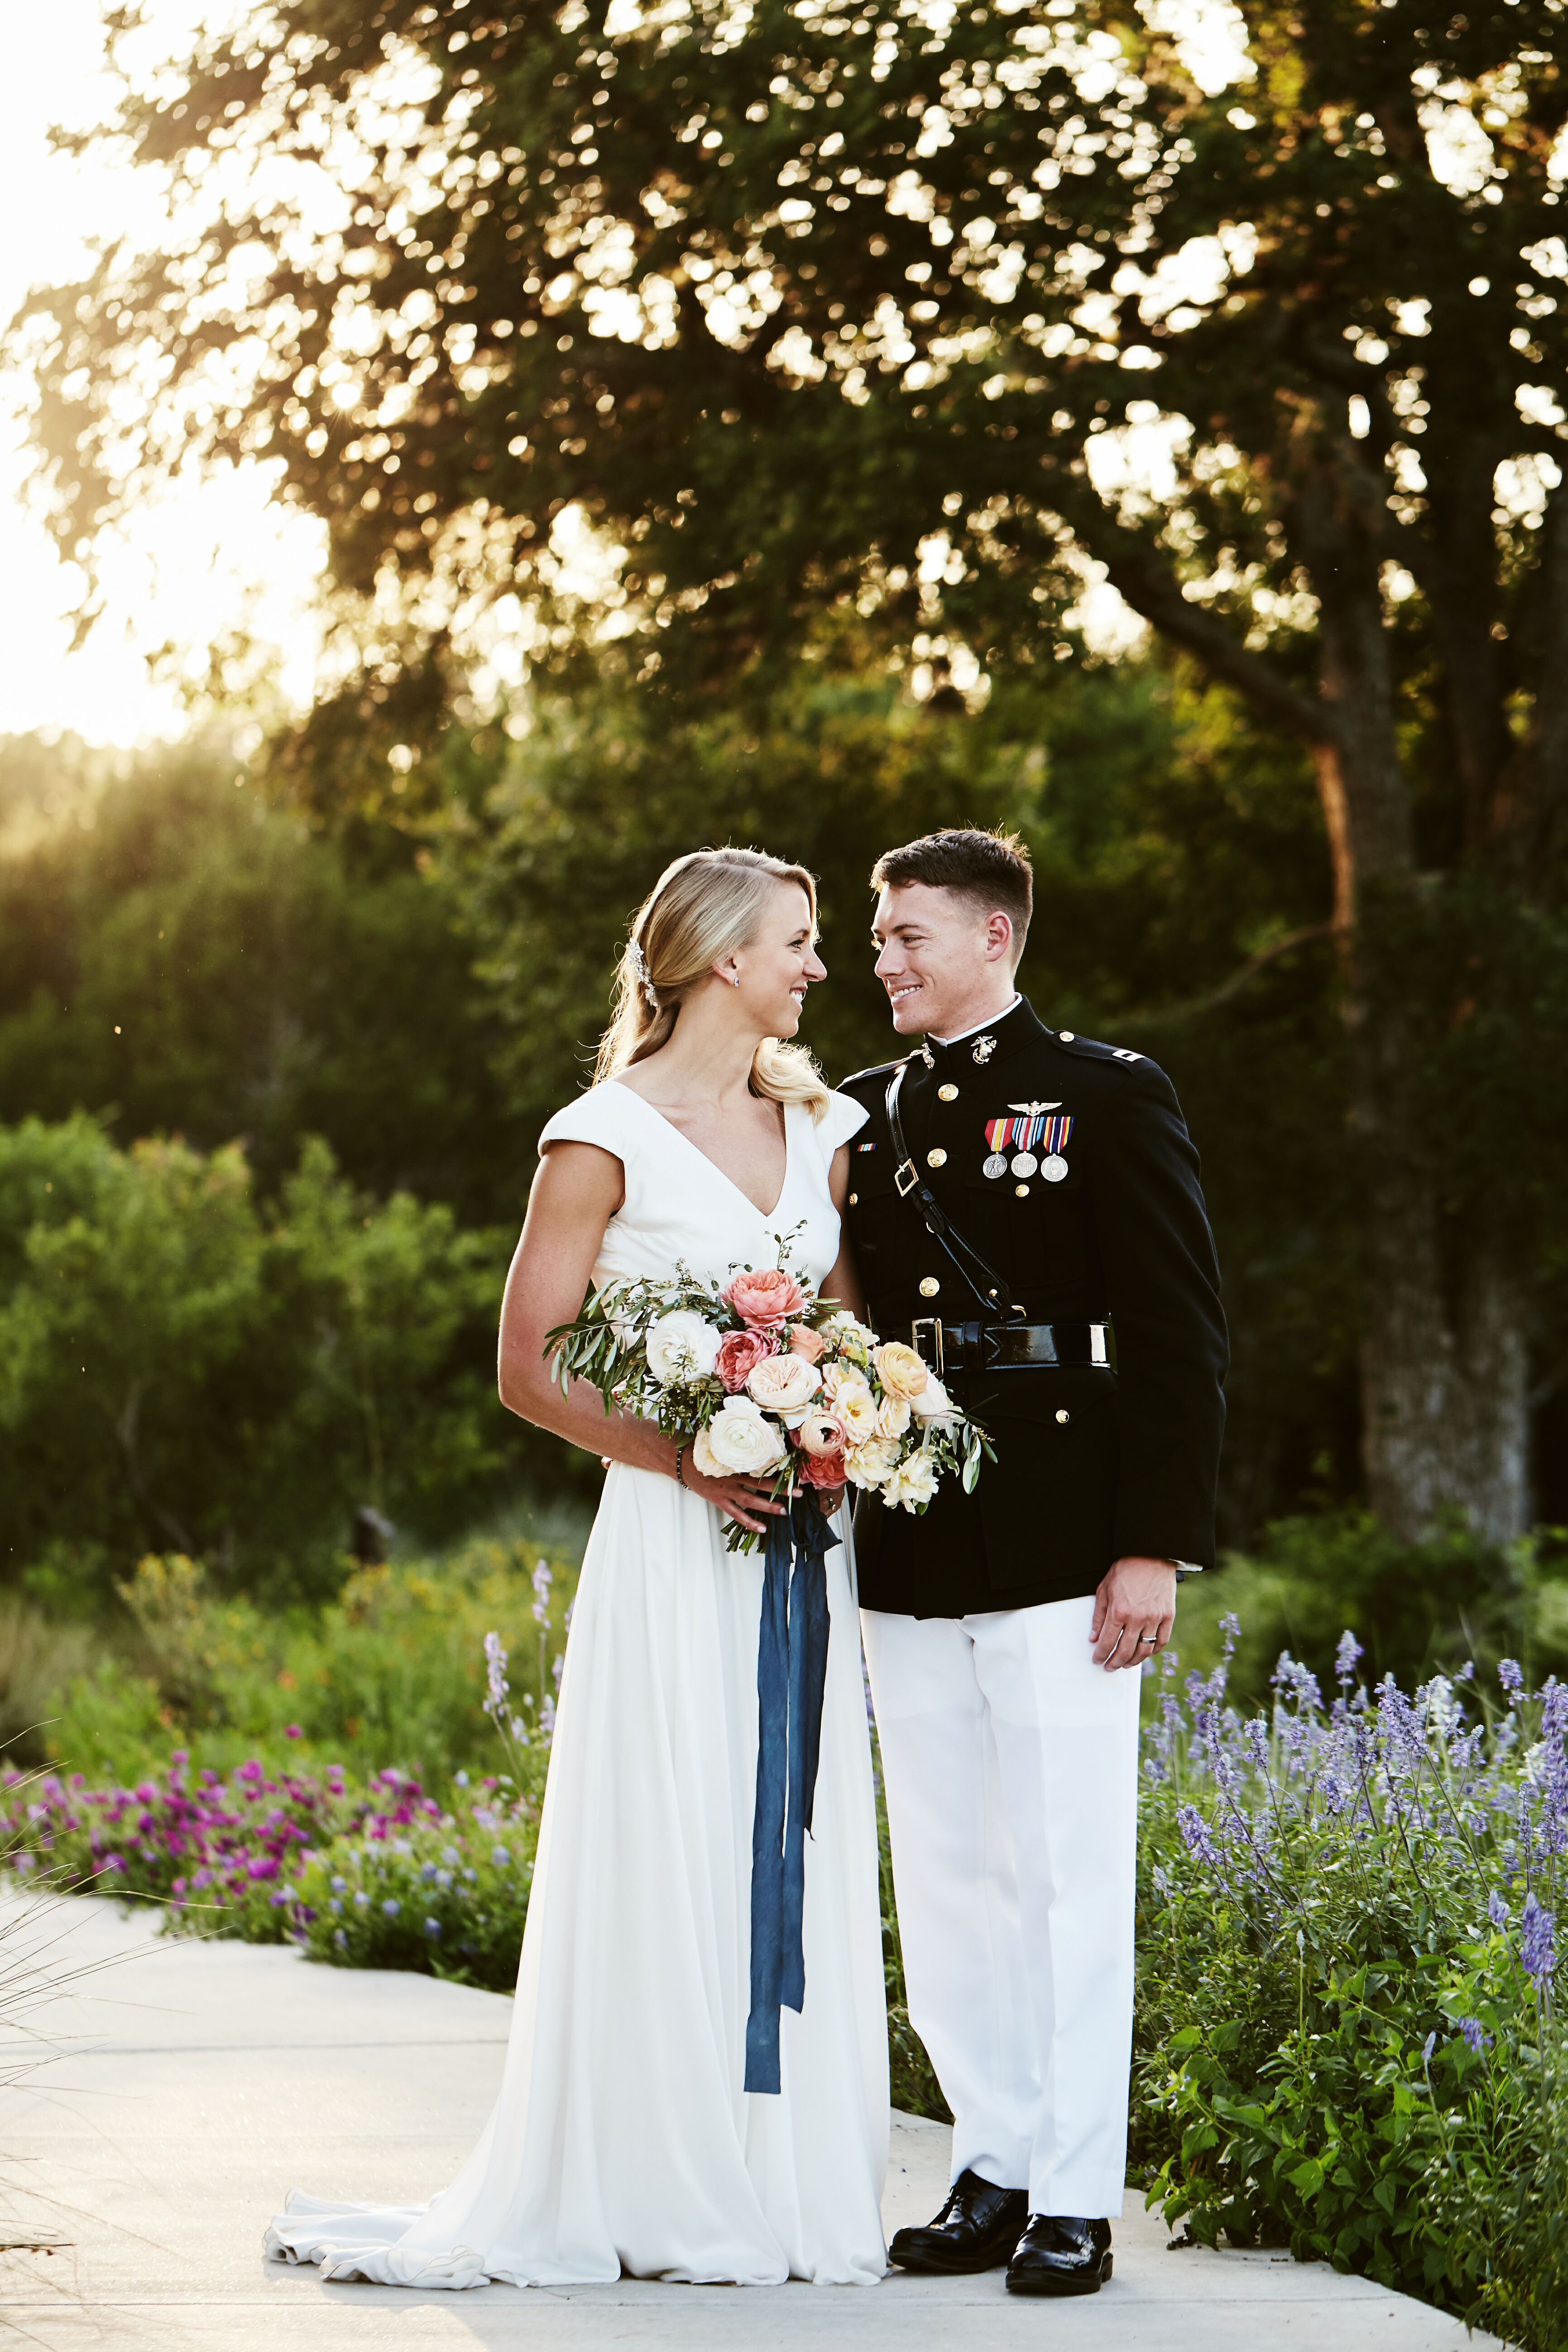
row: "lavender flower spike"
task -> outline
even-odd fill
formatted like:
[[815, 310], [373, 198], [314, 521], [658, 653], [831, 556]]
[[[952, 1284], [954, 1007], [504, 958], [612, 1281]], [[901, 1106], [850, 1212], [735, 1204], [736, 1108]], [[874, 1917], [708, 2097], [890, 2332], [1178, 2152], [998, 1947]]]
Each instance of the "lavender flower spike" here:
[[1336, 1678], [1342, 1687], [1347, 1687], [1354, 1678], [1356, 1665], [1364, 1654], [1363, 1647], [1350, 1630], [1346, 1629], [1342, 1635], [1336, 1650], [1335, 1662]]
[[1459, 2030], [1468, 2046], [1473, 2053], [1479, 2054], [1491, 2046], [1492, 2038], [1486, 2034], [1479, 2021], [1472, 2017], [1465, 2017], [1458, 2021]]
[[1516, 1661], [1507, 1657], [1500, 1662], [1497, 1671], [1499, 1680], [1509, 1696], [1510, 1703], [1519, 1697], [1524, 1688], [1524, 1677], [1521, 1668]]
[[1190, 1853], [1207, 1866], [1216, 1869], [1221, 1868], [1221, 1856], [1198, 1810], [1191, 1804], [1184, 1804], [1178, 1809], [1177, 1821], [1181, 1835]]
[[1511, 1907], [1501, 1895], [1494, 1891], [1488, 1898], [1488, 1916], [1492, 1925], [1500, 1928], [1506, 1926], [1511, 1915]]
[[1521, 1930], [1521, 1958], [1525, 1970], [1538, 1986], [1552, 1975], [1556, 1963], [1553, 1915], [1542, 1906], [1532, 1892], [1526, 1899]]
[[540, 1559], [531, 1580], [534, 1595], [532, 1612], [535, 1622], [542, 1625], [548, 1622], [552, 1575], [547, 1560]]
[[484, 1711], [499, 1720], [504, 1716], [509, 1687], [507, 1678], [508, 1656], [499, 1633], [492, 1631], [484, 1635], [483, 1648], [488, 1668], [488, 1695], [483, 1704]]

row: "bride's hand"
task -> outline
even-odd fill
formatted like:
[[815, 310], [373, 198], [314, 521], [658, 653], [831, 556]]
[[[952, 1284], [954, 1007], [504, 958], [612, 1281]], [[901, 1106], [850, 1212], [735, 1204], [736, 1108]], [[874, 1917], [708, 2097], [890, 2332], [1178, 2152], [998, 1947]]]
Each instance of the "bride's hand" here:
[[694, 1470], [688, 1456], [682, 1474], [682, 1482], [688, 1490], [718, 1507], [742, 1527], [759, 1533], [764, 1533], [767, 1517], [782, 1515], [788, 1507], [786, 1500], [774, 1497], [771, 1481], [750, 1474], [731, 1474], [721, 1478], [708, 1477]]
[[846, 1501], [847, 1486], [841, 1486], [836, 1488], [816, 1490], [817, 1502], [824, 1517], [831, 1518]]

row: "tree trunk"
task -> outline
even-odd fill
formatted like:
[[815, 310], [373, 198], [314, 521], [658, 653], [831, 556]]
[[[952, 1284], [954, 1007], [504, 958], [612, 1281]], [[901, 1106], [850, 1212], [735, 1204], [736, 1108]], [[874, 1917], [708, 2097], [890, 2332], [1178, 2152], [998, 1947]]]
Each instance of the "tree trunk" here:
[[1376, 547], [1337, 472], [1326, 467], [1305, 488], [1298, 509], [1320, 604], [1322, 699], [1333, 719], [1332, 736], [1314, 747], [1319, 784], [1334, 868], [1336, 920], [1343, 945], [1346, 1018], [1352, 1034], [1352, 1128], [1362, 1164], [1365, 1324], [1361, 1362], [1364, 1465], [1372, 1507], [1395, 1534], [1415, 1542], [1447, 1510], [1458, 1508], [1487, 1538], [1508, 1541], [1529, 1521], [1525, 1288], [1495, 1230], [1446, 1234], [1439, 1194], [1438, 1139], [1425, 1132], [1415, 1094], [1405, 1015], [1382, 989], [1364, 986], [1363, 929], [1384, 894], [1415, 887], [1411, 800], [1398, 753], [1395, 692], [1382, 609]]

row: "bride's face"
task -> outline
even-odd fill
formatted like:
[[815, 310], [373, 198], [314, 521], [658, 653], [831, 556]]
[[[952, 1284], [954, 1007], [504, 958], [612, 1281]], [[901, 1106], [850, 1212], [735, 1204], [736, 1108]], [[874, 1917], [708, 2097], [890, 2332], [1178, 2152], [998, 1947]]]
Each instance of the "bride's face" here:
[[738, 1001], [763, 1034], [789, 1039], [796, 1033], [807, 987], [827, 976], [815, 948], [815, 929], [806, 896], [795, 884], [780, 882], [754, 937], [721, 967], [726, 976], [735, 974]]

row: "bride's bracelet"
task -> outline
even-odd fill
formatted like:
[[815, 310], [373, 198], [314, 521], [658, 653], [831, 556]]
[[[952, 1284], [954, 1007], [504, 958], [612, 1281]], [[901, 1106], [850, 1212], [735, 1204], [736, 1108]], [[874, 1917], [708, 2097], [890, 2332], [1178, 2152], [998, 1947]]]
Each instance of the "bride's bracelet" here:
[[677, 1483], [684, 1486], [682, 1469], [684, 1457], [687, 1451], [687, 1442], [683, 1442], [678, 1446], [674, 1474]]

